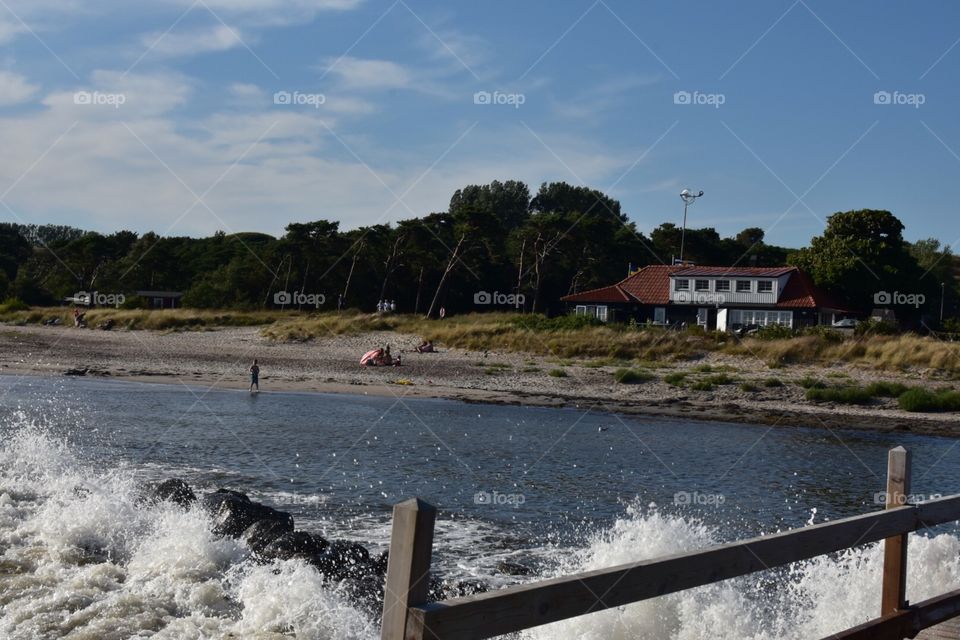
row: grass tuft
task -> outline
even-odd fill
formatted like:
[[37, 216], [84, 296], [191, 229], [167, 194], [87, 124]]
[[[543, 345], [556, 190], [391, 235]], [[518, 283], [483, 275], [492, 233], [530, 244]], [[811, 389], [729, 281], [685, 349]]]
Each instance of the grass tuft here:
[[652, 380], [656, 377], [648, 371], [638, 369], [634, 369], [620, 368], [615, 371], [613, 375], [615, 381], [621, 384], [638, 384]]

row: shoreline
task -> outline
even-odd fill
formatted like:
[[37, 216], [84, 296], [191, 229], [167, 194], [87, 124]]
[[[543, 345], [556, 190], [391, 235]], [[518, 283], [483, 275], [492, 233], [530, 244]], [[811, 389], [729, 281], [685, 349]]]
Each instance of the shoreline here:
[[[869, 406], [818, 404], [803, 400], [803, 390], [790, 382], [804, 376], [840, 376], [861, 383], [884, 380], [931, 384], [921, 376], [864, 371], [840, 363], [830, 368], [795, 365], [783, 369], [759, 371], [756, 363], [725, 356], [711, 356], [696, 362], [674, 362], [652, 370], [658, 379], [634, 385], [617, 384], [611, 377], [617, 366], [594, 366], [589, 363], [537, 362], [529, 354], [478, 352], [441, 348], [439, 353], [419, 354], [412, 350], [419, 337], [389, 332], [377, 332], [304, 343], [280, 343], [261, 337], [258, 328], [228, 328], [203, 332], [100, 331], [58, 327], [0, 326], [0, 374], [55, 376], [86, 370], [85, 376], [122, 381], [194, 385], [208, 388], [246, 390], [249, 385], [246, 369], [255, 356], [261, 361], [263, 391], [372, 395], [381, 397], [446, 399], [471, 403], [588, 410], [615, 414], [789, 427], [866, 430], [878, 433], [902, 432], [960, 438], [960, 414], [910, 414], [897, 409], [894, 400], [880, 400]], [[672, 386], [661, 380], [666, 373], [686, 372], [692, 378], [703, 365], [736, 372], [737, 379], [756, 382], [775, 376], [784, 380], [784, 386], [747, 393], [731, 383], [705, 392]], [[393, 344], [395, 353], [403, 353], [403, 367], [362, 368], [355, 359], [372, 345]]]

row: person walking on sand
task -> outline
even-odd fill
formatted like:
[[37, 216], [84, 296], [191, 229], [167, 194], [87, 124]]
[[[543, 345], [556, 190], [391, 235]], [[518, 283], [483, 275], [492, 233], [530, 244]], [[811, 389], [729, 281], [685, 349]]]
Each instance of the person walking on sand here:
[[252, 394], [255, 386], [258, 393], [259, 391], [259, 376], [260, 370], [257, 359], [255, 359], [249, 370], [251, 375], [251, 381], [249, 390]]

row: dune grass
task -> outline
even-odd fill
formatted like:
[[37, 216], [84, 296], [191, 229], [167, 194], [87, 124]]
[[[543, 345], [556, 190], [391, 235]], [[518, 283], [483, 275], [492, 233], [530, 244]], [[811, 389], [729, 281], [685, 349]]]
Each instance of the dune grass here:
[[[686, 362], [715, 352], [759, 359], [772, 369], [798, 364], [832, 365], [841, 362], [894, 371], [925, 370], [948, 377], [960, 377], [960, 347], [916, 334], [848, 336], [813, 331], [792, 337], [735, 339], [729, 335], [698, 330], [672, 331], [661, 328], [602, 323], [569, 315], [550, 319], [538, 314], [481, 313], [452, 316], [441, 321], [405, 314], [378, 315], [349, 310], [342, 313], [328, 312], [200, 310], [196, 309], [159, 310], [92, 309], [86, 313], [89, 327], [113, 319], [117, 328], [161, 330], [202, 330], [234, 326], [261, 326], [264, 337], [279, 341], [305, 341], [373, 331], [393, 331], [414, 335], [446, 347], [478, 351], [525, 352], [540, 358], [595, 360], [598, 366], [644, 362], [643, 368], [679, 361]], [[10, 300], [0, 306], [0, 322], [15, 324], [37, 324], [58, 316], [63, 324], [72, 325], [72, 308], [26, 308]], [[698, 365], [698, 374], [725, 370], [714, 365]]]
[[[85, 311], [85, 319], [89, 328], [112, 319], [116, 328], [143, 330], [201, 330], [222, 327], [251, 326], [266, 326], [291, 315], [296, 312], [264, 311], [232, 311], [188, 309], [151, 310], [98, 308]], [[6, 311], [0, 306], [0, 322], [19, 325], [32, 324], [41, 324], [56, 317], [64, 325], [73, 326], [73, 307], [32, 308]]]

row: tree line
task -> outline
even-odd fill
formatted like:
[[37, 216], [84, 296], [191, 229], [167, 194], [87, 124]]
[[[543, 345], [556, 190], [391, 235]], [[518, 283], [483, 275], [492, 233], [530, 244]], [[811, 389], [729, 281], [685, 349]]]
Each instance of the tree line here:
[[[394, 300], [399, 311], [437, 315], [441, 306], [451, 313], [488, 309], [477, 305], [477, 293], [520, 294], [521, 310], [553, 314], [564, 312], [561, 296], [616, 282], [626, 276], [630, 267], [668, 263], [679, 253], [682, 229], [666, 222], [644, 234], [629, 220], [618, 201], [596, 190], [562, 182], [544, 183], [534, 195], [525, 183], [513, 180], [465, 187], [454, 192], [447, 210], [401, 221], [341, 231], [338, 221], [324, 219], [287, 225], [281, 238], [259, 233], [217, 233], [207, 238], [171, 237], [122, 231], [106, 235], [65, 226], [0, 223], [0, 299], [15, 298], [34, 305], [53, 305], [81, 290], [131, 294], [139, 290], [182, 291], [184, 307], [246, 309], [273, 308], [277, 291], [323, 294], [326, 310], [337, 306], [372, 311], [380, 299]], [[934, 239], [910, 244], [902, 238], [903, 225], [890, 212], [860, 211], [833, 215], [825, 232], [800, 251], [764, 243], [764, 230], [749, 227], [732, 237], [721, 237], [714, 228], [686, 229], [684, 258], [701, 265], [778, 266], [791, 262], [807, 269], [817, 281], [857, 303], [868, 303], [865, 274], [883, 281], [872, 289], [922, 282], [936, 298], [941, 278], [954, 290], [954, 257]], [[142, 303], [131, 297], [129, 305]]]

